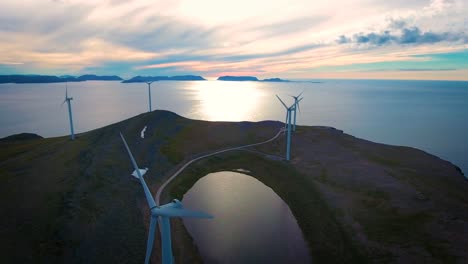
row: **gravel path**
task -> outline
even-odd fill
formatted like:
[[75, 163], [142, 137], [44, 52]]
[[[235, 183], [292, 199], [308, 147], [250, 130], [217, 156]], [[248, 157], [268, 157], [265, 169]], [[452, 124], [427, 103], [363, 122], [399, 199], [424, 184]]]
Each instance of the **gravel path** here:
[[155, 200], [157, 205], [159, 206], [160, 204], [160, 197], [166, 186], [174, 179], [186, 168], [191, 164], [196, 161], [200, 160], [204, 158], [230, 151], [239, 150], [268, 143], [278, 138], [285, 130], [284, 128], [281, 128], [275, 136], [265, 141], [257, 143], [245, 145], [237, 147], [233, 147], [213, 152], [193, 159], [187, 162], [161, 185], [156, 194]]

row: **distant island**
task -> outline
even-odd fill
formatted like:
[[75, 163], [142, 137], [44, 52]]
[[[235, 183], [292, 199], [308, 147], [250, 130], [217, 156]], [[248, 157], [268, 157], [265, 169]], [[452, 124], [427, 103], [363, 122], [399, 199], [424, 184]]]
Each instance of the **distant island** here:
[[223, 81], [248, 81], [267, 82], [291, 82], [288, 80], [286, 80], [278, 78], [272, 78], [261, 80], [254, 76], [221, 76], [216, 80]]
[[109, 81], [117, 81], [124, 80], [120, 77], [115, 75], [109, 76], [100, 76], [89, 74], [87, 75], [83, 75], [77, 78], [77, 80], [82, 81], [94, 80]]
[[51, 75], [0, 75], [0, 83], [47, 83], [70, 82], [77, 82], [94, 80], [107, 81], [114, 81], [123, 80], [118, 76], [101, 76], [89, 74], [88, 75], [84, 75], [77, 77], [72, 76], [68, 75], [61, 76], [59, 77]]
[[193, 75], [181, 75], [177, 76], [137, 76], [127, 80], [122, 81], [122, 83], [136, 83], [142, 82], [163, 81], [202, 81], [207, 79], [202, 78], [204, 77]]
[[216, 80], [223, 81], [258, 81], [260, 80], [256, 77], [252, 76], [221, 76]]
[[[82, 75], [78, 77], [67, 75], [56, 76], [52, 75], [23, 75], [17, 74], [15, 75], [0, 75], [0, 83], [48, 83], [71, 82], [94, 81], [122, 81], [122, 83], [136, 83], [158, 81], [202, 81], [207, 80], [201, 76], [193, 75], [161, 76], [136, 76], [126, 80], [124, 80], [120, 77], [115, 75], [107, 76], [102, 76], [91, 74]], [[261, 80], [254, 76], [221, 76], [216, 80], [223, 81], [244, 81], [267, 82], [292, 82], [288, 80], [277, 78], [269, 78]]]
[[270, 79], [265, 79], [261, 81], [263, 82], [290, 82], [290, 80], [281, 79], [279, 78], [268, 78]]

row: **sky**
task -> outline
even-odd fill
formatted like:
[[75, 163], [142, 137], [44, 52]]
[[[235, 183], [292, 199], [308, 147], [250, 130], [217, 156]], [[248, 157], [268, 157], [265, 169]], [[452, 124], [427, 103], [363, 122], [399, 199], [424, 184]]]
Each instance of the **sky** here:
[[96, 1], [92, 0], [1, 0], [0, 5], [0, 74], [30, 74], [79, 75], [83, 74], [116, 75], [126, 78], [138, 75], [144, 76], [193, 74], [213, 78], [224, 75], [252, 75], [262, 78], [278, 77], [293, 79], [340, 78], [377, 79], [415, 79], [468, 80], [468, 3], [464, 0], [332, 0], [323, 1], [301, 0], [137, 0], [133, 1], [119, 0]]

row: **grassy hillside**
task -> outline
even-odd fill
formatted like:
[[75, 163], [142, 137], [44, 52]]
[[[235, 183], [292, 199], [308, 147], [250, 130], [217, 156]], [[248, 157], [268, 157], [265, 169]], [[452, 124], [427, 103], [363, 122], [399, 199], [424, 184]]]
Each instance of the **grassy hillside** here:
[[[0, 141], [0, 181], [1, 245], [0, 263], [45, 263], [143, 263], [148, 221], [148, 209], [139, 183], [131, 176], [132, 168], [119, 137], [119, 131], [124, 134], [140, 166], [150, 168], [146, 178], [153, 195], [161, 183], [185, 161], [196, 155], [227, 147], [262, 141], [273, 136], [282, 125], [277, 122], [212, 122], [189, 120], [166, 111], [154, 111], [102, 128], [80, 134], [74, 142], [67, 137], [22, 140], [18, 137]], [[212, 171], [242, 167], [252, 171], [252, 175], [271, 187], [287, 202], [298, 221], [310, 246], [313, 259], [335, 262], [412, 262], [445, 263], [466, 261], [468, 210], [468, 184], [459, 171], [450, 163], [416, 149], [378, 144], [355, 138], [333, 129], [317, 127], [300, 127], [293, 139], [293, 159], [290, 163], [266, 158], [256, 152], [283, 154], [284, 139], [255, 149], [256, 153], [244, 152], [230, 153], [194, 164], [166, 191], [165, 200], [180, 196], [194, 184], [197, 179]], [[174, 234], [174, 252], [177, 262], [194, 263], [201, 261], [185, 230], [178, 220]], [[157, 242], [152, 260], [157, 263], [160, 258]], [[140, 131], [147, 126], [144, 140], [140, 136]]]

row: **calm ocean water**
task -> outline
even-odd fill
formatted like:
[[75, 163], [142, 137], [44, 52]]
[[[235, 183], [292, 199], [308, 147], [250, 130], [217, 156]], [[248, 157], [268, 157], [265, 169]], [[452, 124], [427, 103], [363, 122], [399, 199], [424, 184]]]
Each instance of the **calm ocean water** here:
[[[397, 145], [404, 145], [419, 148], [449, 160], [468, 172], [468, 82], [433, 81], [347, 80], [323, 80], [322, 83], [298, 82], [282, 83], [234, 82], [208, 81], [194, 82], [157, 82], [152, 85], [152, 96], [153, 108], [169, 110], [190, 118], [217, 121], [235, 121], [284, 120], [284, 110], [274, 95], [280, 95], [285, 101], [292, 102], [290, 96], [304, 91], [304, 99], [301, 105], [301, 112], [298, 116], [298, 123], [304, 125], [323, 125], [335, 127], [355, 136], [378, 142]], [[65, 91], [65, 83], [56, 84], [0, 84], [0, 137], [23, 132], [32, 132], [46, 137], [61, 136], [69, 133], [67, 110], [66, 105], [61, 106]], [[69, 93], [74, 99], [72, 103], [76, 131], [82, 132], [101, 127], [130, 117], [148, 110], [147, 84], [123, 84], [119, 82], [96, 82], [68, 83]]]

